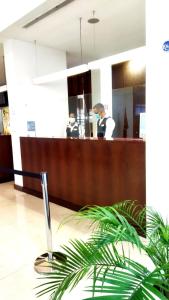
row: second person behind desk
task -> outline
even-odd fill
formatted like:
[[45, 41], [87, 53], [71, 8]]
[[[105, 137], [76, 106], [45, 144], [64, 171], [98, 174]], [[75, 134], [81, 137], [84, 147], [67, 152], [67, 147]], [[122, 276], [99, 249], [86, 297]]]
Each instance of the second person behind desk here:
[[113, 119], [108, 115], [106, 114], [104, 106], [102, 103], [97, 103], [93, 108], [94, 113], [96, 114], [97, 122], [97, 137], [102, 138], [111, 139], [113, 136], [113, 132], [115, 127], [115, 123]]
[[74, 113], [70, 113], [69, 116], [69, 122], [67, 126], [66, 131], [67, 137], [78, 138], [79, 136], [79, 126], [77, 122], [76, 121], [75, 115]]

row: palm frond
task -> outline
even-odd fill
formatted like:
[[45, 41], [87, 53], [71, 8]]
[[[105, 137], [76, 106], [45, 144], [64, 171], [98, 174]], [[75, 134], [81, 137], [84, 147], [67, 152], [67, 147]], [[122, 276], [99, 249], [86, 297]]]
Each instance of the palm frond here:
[[95, 244], [97, 249], [106, 245], [116, 245], [117, 243], [124, 242], [128, 242], [134, 246], [135, 245], [140, 250], [145, 248], [145, 247], [142, 242], [142, 241], [134, 228], [132, 226], [130, 229], [120, 225], [116, 228], [115, 229], [110, 227], [109, 229], [102, 231], [97, 231], [92, 234], [89, 240], [91, 242]]
[[165, 223], [160, 214], [151, 209], [148, 209], [147, 212], [147, 233], [150, 240], [150, 242], [152, 238], [157, 244], [158, 242], [164, 245], [169, 247], [169, 225], [167, 222]]
[[[95, 285], [90, 287], [85, 291], [91, 292], [94, 296], [91, 298], [87, 298], [83, 300], [96, 299], [111, 299], [108, 297], [113, 297], [116, 299], [124, 299], [128, 300], [145, 299], [143, 300], [158, 299], [164, 300], [168, 299], [159, 291], [159, 288], [163, 282], [163, 278], [161, 276], [160, 270], [156, 269], [152, 272], [148, 271], [145, 267], [131, 260], [126, 259], [127, 263], [122, 269], [118, 268], [110, 267], [105, 274], [104, 269], [95, 280]], [[167, 290], [169, 288], [167, 285], [166, 288]], [[101, 294], [102, 296], [98, 295]]]
[[110, 224], [113, 226], [118, 226], [119, 222], [118, 217], [117, 219], [116, 215], [112, 214], [111, 210], [112, 206], [93, 206], [89, 207], [86, 207], [82, 209], [76, 214], [76, 218], [79, 219], [83, 220], [84, 219], [91, 220], [93, 224], [97, 223], [98, 225], [105, 224], [107, 225]]
[[152, 209], [148, 208], [147, 211], [147, 236], [148, 244], [145, 248], [145, 250], [156, 266], [160, 266], [164, 264], [169, 262], [169, 226], [167, 222], [165, 223], [160, 214], [155, 211]]
[[126, 201], [120, 202], [114, 205], [115, 209], [127, 219], [129, 223], [138, 229], [140, 234], [144, 236], [146, 232], [146, 208], [141, 206], [137, 204], [137, 201], [128, 200], [124, 200]]
[[165, 224], [163, 219], [161, 215], [157, 212], [152, 209], [148, 208], [147, 209], [147, 232], [149, 236], [153, 236], [153, 238], [157, 238], [159, 237], [160, 229], [160, 228], [164, 228], [167, 224]]
[[79, 282], [82, 278], [86, 277], [90, 277], [93, 272], [91, 270], [94, 266], [98, 275], [103, 267], [109, 267], [109, 265], [114, 265], [121, 266], [125, 263], [116, 252], [114, 253], [110, 250], [108, 246], [102, 247], [99, 249], [97, 249], [95, 244], [90, 242], [86, 243], [82, 241], [77, 240], [71, 241], [69, 246], [64, 246], [62, 247], [67, 258], [65, 262], [63, 260], [62, 262], [56, 261], [51, 263], [51, 267], [53, 268], [52, 276], [50, 272], [41, 278], [50, 281], [40, 285], [36, 288], [42, 288], [37, 294], [39, 297], [45, 293], [55, 290], [54, 295], [54, 299], [58, 300], [61, 299], [62, 292], [68, 290], [72, 290]]
[[124, 222], [126, 221], [137, 228], [138, 229], [140, 234], [145, 236], [146, 232], [146, 209], [141, 207], [141, 206], [136, 204], [136, 201], [126, 200], [122, 202], [120, 202], [111, 206], [89, 206], [85, 207], [78, 212], [74, 217], [78, 220], [82, 220], [86, 219], [92, 221], [93, 224], [97, 224], [100, 228], [106, 228], [110, 226], [114, 226], [115, 227], [119, 225], [119, 221], [123, 222], [125, 226]]
[[[77, 218], [88, 219], [94, 223], [98, 224], [93, 233], [90, 240], [97, 243], [98, 247], [102, 246], [109, 243], [113, 244], [119, 241], [127, 241], [131, 243], [136, 245], [139, 249], [143, 249], [143, 245], [139, 236], [136, 229], [130, 224], [133, 214], [137, 214], [138, 218], [141, 217], [138, 213], [138, 208], [136, 213], [134, 209], [134, 205], [132, 201], [128, 201], [124, 204], [114, 205], [115, 206], [102, 207], [98, 206], [90, 207], [77, 213]], [[123, 211], [126, 216], [127, 214], [128, 219], [120, 212]], [[145, 216], [142, 211], [142, 220], [144, 215]], [[130, 219], [129, 217], [130, 214]]]
[[[80, 240], [72, 240], [69, 244], [62, 247], [67, 259], [64, 261], [54, 261], [50, 263], [53, 269], [53, 273], [46, 274], [43, 278], [46, 282], [39, 285], [38, 297], [46, 293], [51, 293], [51, 300], [61, 300], [65, 291], [71, 291], [82, 279], [87, 278], [92, 281], [92, 285], [86, 290], [92, 293], [92, 296], [86, 299], [108, 300], [112, 298], [118, 300], [152, 300], [157, 299], [166, 300], [169, 293], [169, 225], [163, 221], [162, 217], [157, 213], [150, 209], [141, 208], [135, 201], [128, 200], [111, 206], [100, 206], [86, 207], [71, 217], [77, 221], [88, 220], [91, 224], [95, 225], [88, 241], [84, 242]], [[154, 265], [154, 271], [149, 271], [147, 268], [127, 257], [123, 246], [123, 242], [128, 242], [140, 250], [144, 249]], [[147, 237], [147, 244], [143, 243], [138, 233]], [[119, 242], [122, 247], [121, 253], [118, 248]], [[147, 232], [145, 225], [145, 218], [147, 218]]]

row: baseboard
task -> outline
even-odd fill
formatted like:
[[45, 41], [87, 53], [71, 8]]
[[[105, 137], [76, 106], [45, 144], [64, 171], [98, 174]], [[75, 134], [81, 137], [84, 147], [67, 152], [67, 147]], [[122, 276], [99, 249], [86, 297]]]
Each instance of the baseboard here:
[[14, 180], [14, 176], [12, 175], [8, 175], [10, 176], [6, 176], [0, 177], [0, 183], [2, 183], [9, 182]]
[[[51, 202], [67, 208], [77, 211], [82, 208], [82, 206], [75, 204], [60, 198], [55, 197], [48, 195], [49, 201]], [[35, 196], [39, 198], [43, 198], [42, 193], [43, 192], [39, 192], [25, 187], [14, 184], [14, 188], [19, 191]]]

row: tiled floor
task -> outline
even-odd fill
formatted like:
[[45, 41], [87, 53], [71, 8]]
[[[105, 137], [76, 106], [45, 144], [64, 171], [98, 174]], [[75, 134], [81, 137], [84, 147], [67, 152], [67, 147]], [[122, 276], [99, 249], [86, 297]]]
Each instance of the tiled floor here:
[[[37, 280], [38, 274], [34, 272], [34, 261], [38, 256], [46, 251], [45, 220], [44, 221], [43, 203], [42, 199], [37, 198], [18, 191], [14, 190], [13, 183], [7, 183], [3, 184], [0, 184], [0, 300], [34, 300], [36, 299], [34, 287], [40, 284], [40, 280]], [[89, 223], [76, 223], [72, 221], [67, 223], [58, 230], [58, 226], [63, 219], [73, 213], [72, 211], [63, 207], [50, 203], [52, 221], [53, 243], [53, 250], [60, 250], [60, 245], [67, 243], [70, 238], [81, 238], [86, 239], [90, 233]], [[64, 296], [62, 300], [78, 300], [82, 299], [84, 282], [78, 288], [69, 294]], [[150, 265], [150, 263], [146, 256], [130, 248], [125, 244], [125, 247], [130, 255], [146, 265]], [[46, 300], [50, 297], [46, 295], [40, 298], [42, 300]]]
[[[40, 276], [34, 272], [33, 265], [35, 258], [46, 251], [46, 246], [45, 225], [43, 209], [43, 201], [40, 199], [15, 190], [12, 183], [6, 183], [4, 184], [0, 184], [0, 300], [32, 300], [37, 299], [33, 288], [41, 282], [36, 278]], [[71, 210], [62, 207], [52, 203], [50, 204], [52, 220], [53, 244], [55, 250], [60, 250], [59, 246], [64, 243], [68, 242], [70, 238], [87, 237], [89, 229], [88, 225], [84, 226], [84, 224], [69, 223], [58, 229], [59, 223], [68, 215], [73, 214]], [[73, 295], [65, 297], [65, 299], [74, 299]], [[39, 299], [49, 299], [45, 296]]]

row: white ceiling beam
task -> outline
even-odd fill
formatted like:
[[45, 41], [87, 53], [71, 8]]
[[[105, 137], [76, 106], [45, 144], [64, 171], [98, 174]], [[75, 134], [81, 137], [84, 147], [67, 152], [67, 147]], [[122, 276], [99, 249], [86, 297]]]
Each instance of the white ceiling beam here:
[[71, 76], [85, 72], [89, 70], [99, 69], [106, 65], [111, 65], [130, 60], [137, 58], [140, 58], [145, 60], [146, 47], [141, 47], [127, 51], [101, 59], [94, 61], [90, 62], [87, 64], [83, 64], [78, 66], [63, 70], [53, 73], [39, 77], [33, 78], [33, 83], [38, 85], [41, 84], [45, 84], [50, 83], [67, 78], [67, 77]]
[[53, 73], [39, 77], [34, 78], [33, 81], [34, 84], [45, 84], [54, 82], [59, 80], [66, 79], [67, 77], [83, 73], [89, 70], [87, 64], [83, 64], [81, 65], [67, 69], [63, 70]]

